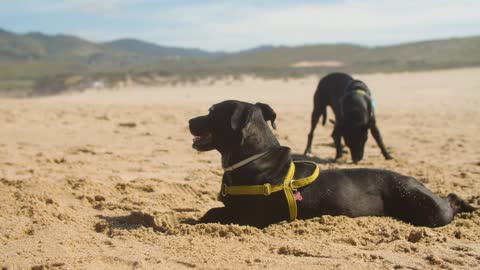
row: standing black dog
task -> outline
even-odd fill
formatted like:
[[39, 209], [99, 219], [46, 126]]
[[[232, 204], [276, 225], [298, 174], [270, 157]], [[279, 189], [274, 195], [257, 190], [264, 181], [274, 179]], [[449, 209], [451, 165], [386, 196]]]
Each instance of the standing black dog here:
[[336, 149], [336, 155], [335, 160], [341, 158], [342, 152], [341, 138], [343, 137], [346, 145], [350, 148], [351, 156], [355, 164], [363, 158], [364, 151], [364, 147], [368, 137], [368, 129], [370, 129], [373, 136], [380, 148], [386, 160], [392, 159], [385, 147], [375, 120], [374, 107], [371, 97], [371, 93], [369, 89], [363, 82], [353, 79], [350, 75], [343, 73], [331, 73], [320, 80], [314, 96], [314, 107], [311, 120], [311, 129], [308, 138], [308, 142], [305, 150], [304, 155], [310, 154], [313, 137], [315, 129], [321, 115], [323, 115], [322, 125], [325, 125], [327, 116], [327, 106], [331, 107], [335, 115], [335, 126], [332, 135]]
[[[295, 190], [294, 202], [288, 200], [287, 192], [273, 192], [271, 187], [280, 185], [284, 191], [298, 183], [294, 181], [286, 181], [288, 174], [293, 175], [293, 179], [304, 178], [311, 175], [318, 168], [316, 164], [296, 162], [294, 174], [291, 174], [292, 161], [289, 148], [280, 146], [270, 129], [266, 121], [270, 121], [273, 125], [277, 115], [270, 106], [261, 103], [253, 104], [230, 100], [213, 105], [207, 115], [194, 118], [189, 121], [190, 131], [194, 136], [193, 148], [199, 151], [207, 151], [215, 149], [220, 152], [225, 172], [223, 176], [221, 198], [225, 207], [210, 209], [199, 221], [204, 223], [217, 222], [227, 224], [232, 223], [262, 227], [284, 220], [292, 220], [292, 203], [297, 211], [295, 218], [305, 219], [324, 215], [344, 215], [352, 217], [365, 216], [390, 216], [414, 225], [434, 227], [449, 224], [456, 213], [476, 210], [454, 194], [449, 194], [447, 198], [441, 198], [430, 191], [414, 178], [401, 175], [392, 171], [376, 169], [351, 169], [323, 170], [312, 178], [315, 182]], [[254, 195], [230, 194], [226, 192], [233, 187], [239, 188], [252, 186], [265, 187], [265, 193]]]

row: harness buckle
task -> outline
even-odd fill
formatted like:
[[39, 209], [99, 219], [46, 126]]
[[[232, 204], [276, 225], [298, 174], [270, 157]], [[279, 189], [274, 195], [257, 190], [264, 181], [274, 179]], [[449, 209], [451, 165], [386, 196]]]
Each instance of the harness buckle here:
[[265, 196], [269, 196], [271, 193], [271, 185], [268, 183], [267, 183], [263, 185], [263, 195]]
[[296, 193], [294, 192], [297, 192], [297, 189], [293, 187], [293, 184], [295, 180], [291, 180], [288, 185], [289, 187], [292, 191], [292, 192]]

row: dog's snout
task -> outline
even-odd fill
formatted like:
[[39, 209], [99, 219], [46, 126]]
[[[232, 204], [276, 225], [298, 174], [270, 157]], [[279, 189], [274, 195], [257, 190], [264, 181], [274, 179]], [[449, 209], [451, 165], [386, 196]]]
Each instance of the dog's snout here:
[[189, 128], [191, 129], [194, 125], [195, 127], [195, 118], [191, 119], [188, 121]]
[[191, 133], [193, 133], [195, 129], [195, 119], [190, 119], [188, 122], [189, 129]]
[[189, 120], [189, 128], [190, 132], [194, 135], [202, 135], [199, 133], [205, 132], [203, 131], [208, 130], [208, 124], [207, 117], [205, 116], [198, 116], [200, 117], [193, 118]]
[[354, 164], [356, 164], [363, 159], [363, 152], [358, 152], [360, 153], [354, 152], [352, 152], [352, 159]]

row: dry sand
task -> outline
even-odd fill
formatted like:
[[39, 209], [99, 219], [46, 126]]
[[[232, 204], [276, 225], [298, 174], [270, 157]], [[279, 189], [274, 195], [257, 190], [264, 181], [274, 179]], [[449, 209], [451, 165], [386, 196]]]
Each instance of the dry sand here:
[[[246, 226], [209, 224], [189, 225], [190, 221], [199, 217], [207, 210], [221, 205], [216, 199], [222, 172], [217, 152], [198, 153], [191, 148], [191, 137], [187, 128], [187, 119], [207, 112], [211, 104], [227, 99], [268, 102], [279, 114], [276, 133], [281, 143], [292, 148], [294, 153], [304, 152], [317, 78], [265, 81], [251, 79], [208, 86], [183, 86], [98, 92], [93, 90], [86, 93], [27, 100], [0, 99], [0, 266], [6, 269], [333, 269], [480, 269], [480, 212], [459, 215], [451, 225], [436, 229], [416, 227], [385, 217], [346, 218], [326, 216], [310, 220], [276, 224], [262, 230]], [[377, 119], [385, 141], [395, 160], [385, 162], [371, 137], [367, 143], [365, 159], [357, 166], [387, 168], [416, 177], [442, 196], [454, 191], [478, 206], [480, 190], [480, 68], [432, 72], [360, 75], [371, 87], [377, 104]], [[313, 151], [318, 158], [327, 159], [335, 156], [330, 136], [332, 125], [317, 128]], [[353, 167], [348, 158], [336, 164], [321, 164], [321, 168]]]

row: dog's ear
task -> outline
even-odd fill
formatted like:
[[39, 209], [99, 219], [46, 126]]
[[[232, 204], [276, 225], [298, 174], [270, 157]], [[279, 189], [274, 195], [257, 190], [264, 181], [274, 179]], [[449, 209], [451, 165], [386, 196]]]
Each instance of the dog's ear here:
[[265, 121], [271, 121], [272, 128], [275, 129], [276, 129], [275, 118], [276, 120], [276, 114], [274, 110], [267, 104], [261, 103], [257, 103], [255, 105], [257, 106], [261, 109], [263, 117]]
[[253, 116], [255, 111], [254, 108], [246, 108], [243, 106], [237, 106], [234, 111], [231, 117], [231, 126], [234, 131], [242, 130], [241, 131], [242, 136], [241, 138], [240, 145], [243, 145], [246, 137], [246, 131], [247, 127]]
[[230, 120], [232, 129], [235, 131], [243, 129], [249, 121], [253, 113], [253, 110], [248, 109], [243, 106], [236, 106]]

